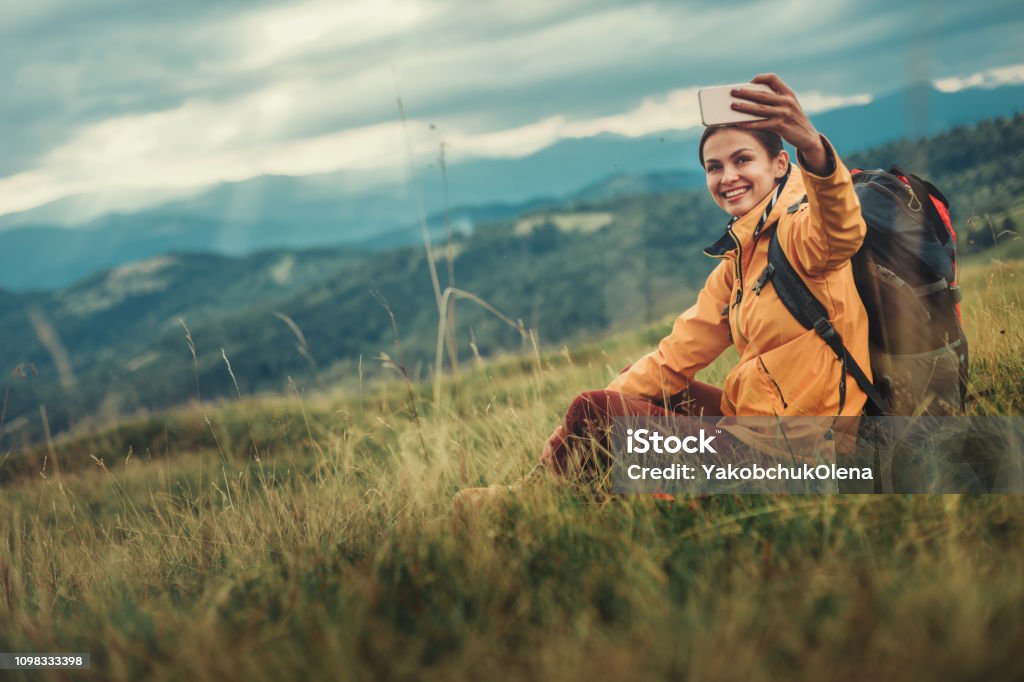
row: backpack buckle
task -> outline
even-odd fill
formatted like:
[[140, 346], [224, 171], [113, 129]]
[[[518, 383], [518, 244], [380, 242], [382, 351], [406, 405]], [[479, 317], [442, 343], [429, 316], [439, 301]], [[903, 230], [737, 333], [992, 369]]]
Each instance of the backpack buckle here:
[[837, 333], [833, 326], [828, 319], [822, 317], [815, 321], [813, 327], [817, 334], [827, 341], [833, 337], [837, 336]]
[[775, 269], [773, 264], [769, 263], [756, 281], [753, 287], [754, 294], [759, 296], [763, 287], [770, 280]]

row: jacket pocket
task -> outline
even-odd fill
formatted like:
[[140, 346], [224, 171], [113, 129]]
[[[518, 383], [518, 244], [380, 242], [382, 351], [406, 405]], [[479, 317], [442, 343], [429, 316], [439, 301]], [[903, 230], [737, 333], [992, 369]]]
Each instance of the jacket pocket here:
[[837, 411], [839, 382], [841, 367], [831, 350], [813, 330], [807, 330], [789, 342], [765, 351], [750, 359], [751, 370], [748, 377], [760, 397], [759, 413], [802, 416], [831, 414]]
[[926, 353], [894, 355], [877, 353], [872, 357], [873, 361], [876, 384], [888, 385], [891, 413], [899, 415], [927, 415], [936, 416], [960, 414], [961, 403], [960, 358], [955, 347], [950, 345]]
[[725, 383], [725, 393], [736, 407], [737, 414], [757, 416], [788, 415], [801, 416], [833, 414], [838, 411], [838, 392], [841, 367], [831, 350], [813, 330], [808, 330], [786, 343], [742, 360], [729, 375]]

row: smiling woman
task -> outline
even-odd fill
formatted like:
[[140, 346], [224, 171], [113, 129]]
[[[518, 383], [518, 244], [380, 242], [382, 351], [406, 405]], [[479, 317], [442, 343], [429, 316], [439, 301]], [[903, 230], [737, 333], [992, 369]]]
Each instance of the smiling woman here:
[[[652, 351], [625, 369], [603, 390], [582, 393], [571, 403], [564, 419], [544, 445], [541, 460], [548, 467], [562, 473], [579, 467], [594, 453], [607, 452], [611, 416], [657, 416], [675, 414], [699, 416], [854, 416], [861, 412], [868, 398], [854, 381], [847, 382], [846, 370], [826, 343], [794, 318], [769, 282], [768, 248], [773, 236], [816, 297], [825, 304], [830, 320], [859, 366], [869, 367], [867, 314], [855, 288], [850, 259], [862, 245], [866, 230], [850, 173], [804, 113], [794, 92], [778, 77], [768, 73], [752, 80], [770, 86], [771, 93], [741, 88], [733, 89], [734, 109], [763, 119], [704, 130], [698, 153], [712, 199], [731, 217], [723, 235], [704, 250], [707, 255], [720, 260], [692, 307], [677, 318], [670, 334]], [[694, 376], [733, 344], [741, 357], [721, 388], [697, 381]], [[796, 147], [799, 165], [792, 165], [782, 140]]]
[[781, 138], [775, 133], [763, 131], [748, 132], [736, 128], [720, 127], [705, 128], [699, 147], [701, 165], [705, 168], [708, 187], [712, 197], [721, 208], [731, 215], [740, 216], [747, 212], [774, 188], [789, 169], [788, 154], [784, 151]]

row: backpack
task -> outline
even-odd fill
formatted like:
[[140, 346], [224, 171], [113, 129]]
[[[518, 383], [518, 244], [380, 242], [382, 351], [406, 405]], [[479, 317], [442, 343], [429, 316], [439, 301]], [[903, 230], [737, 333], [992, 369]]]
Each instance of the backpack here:
[[[894, 166], [889, 170], [851, 171], [867, 229], [863, 245], [851, 260], [856, 286], [868, 315], [872, 383], [847, 350], [841, 338], [827, 318], [826, 308], [816, 299], [783, 253], [774, 231], [770, 241], [765, 279], [770, 278], [778, 295], [792, 315], [807, 329], [813, 329], [831, 348], [845, 368], [840, 384], [840, 411], [845, 401], [847, 373], [869, 397], [865, 412], [870, 415], [962, 415], [966, 399], [969, 351], [960, 316], [956, 235], [948, 215], [949, 201], [931, 184]], [[788, 210], [796, 211], [806, 196]]]

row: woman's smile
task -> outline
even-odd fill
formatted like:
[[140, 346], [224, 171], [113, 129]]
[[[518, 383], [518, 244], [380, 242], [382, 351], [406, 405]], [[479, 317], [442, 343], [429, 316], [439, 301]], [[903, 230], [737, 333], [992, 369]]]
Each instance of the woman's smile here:
[[750, 186], [746, 186], [738, 188], [731, 189], [721, 192], [721, 196], [729, 203], [734, 203], [740, 201], [745, 194], [750, 190]]
[[782, 150], [776, 155], [770, 155], [762, 143], [751, 133], [740, 129], [725, 128], [707, 138], [704, 149], [704, 160], [708, 188], [717, 204], [730, 215], [741, 216], [750, 210], [774, 189], [778, 181], [788, 169], [788, 154]]

